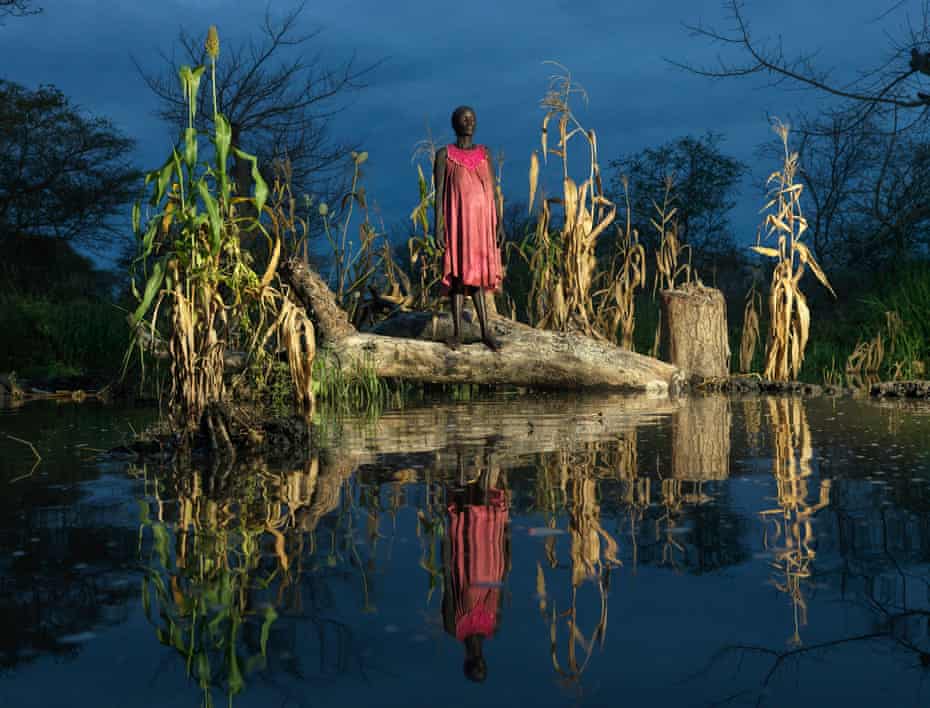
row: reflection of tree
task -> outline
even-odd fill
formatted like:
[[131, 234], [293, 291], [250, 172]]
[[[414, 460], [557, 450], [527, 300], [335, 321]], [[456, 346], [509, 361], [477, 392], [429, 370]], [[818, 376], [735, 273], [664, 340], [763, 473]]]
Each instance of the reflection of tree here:
[[[877, 486], [870, 481], [843, 476], [815, 484], [812, 467], [813, 443], [802, 399], [763, 398], [772, 428], [773, 470], [777, 492], [777, 507], [761, 513], [766, 526], [763, 545], [772, 555], [776, 587], [790, 598], [793, 609], [793, 632], [787, 649], [755, 645], [728, 645], [715, 654], [701, 674], [727, 657], [736, 658], [744, 676], [749, 657], [763, 658], [758, 687], [738, 690], [720, 703], [729, 703], [755, 694], [761, 706], [770, 687], [789, 666], [801, 667], [805, 659], [814, 658], [822, 662], [826, 656], [862, 642], [896, 648], [924, 667], [930, 666], [930, 637], [928, 633], [930, 579], [924, 566], [930, 554], [930, 531], [923, 508], [916, 512], [905, 507], [917, 500], [898, 498], [899, 484]], [[860, 632], [811, 643], [801, 641], [800, 630], [807, 622], [807, 583], [814, 576], [825, 582], [835, 576], [843, 602], [864, 604], [867, 619]], [[816, 515], [832, 515], [832, 525], [820, 526], [815, 534]], [[824, 567], [832, 552], [840, 557], [831, 569]]]
[[774, 585], [790, 597], [793, 608], [794, 632], [791, 639], [794, 644], [801, 644], [800, 627], [807, 625], [807, 603], [802, 583], [811, 576], [811, 568], [816, 555], [816, 539], [813, 527], [813, 517], [830, 503], [830, 480], [821, 480], [818, 500], [810, 502], [808, 485], [812, 475], [811, 464], [812, 452], [810, 432], [802, 402], [796, 398], [768, 398], [767, 402], [773, 433], [773, 474], [776, 480], [778, 508], [761, 511], [762, 518], [769, 522], [764, 538], [764, 547], [773, 553], [773, 566], [779, 574]]
[[[0, 669], [10, 669], [43, 656], [74, 657], [99, 626], [117, 624], [126, 619], [128, 603], [136, 592], [132, 572], [136, 547], [134, 530], [120, 526], [122, 505], [81, 504], [72, 499], [69, 506], [58, 504], [30, 509], [13, 529], [3, 529], [3, 556], [0, 562]], [[24, 554], [15, 553], [17, 549], [27, 549]]]

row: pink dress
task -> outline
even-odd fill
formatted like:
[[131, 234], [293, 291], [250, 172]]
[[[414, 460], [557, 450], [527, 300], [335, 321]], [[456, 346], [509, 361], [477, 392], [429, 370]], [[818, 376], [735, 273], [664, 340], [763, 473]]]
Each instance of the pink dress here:
[[502, 280], [501, 260], [496, 242], [497, 214], [490, 163], [486, 147], [480, 144], [466, 151], [451, 144], [446, 147], [447, 155], [443, 207], [446, 247], [443, 259], [442, 291], [447, 294], [453, 277], [460, 279], [464, 285], [490, 290], [499, 290]]
[[453, 618], [449, 628], [460, 642], [473, 635], [491, 636], [497, 625], [502, 583], [506, 567], [504, 534], [508, 518], [508, 512], [503, 490], [489, 489], [487, 505], [449, 506], [449, 538], [451, 542], [451, 589]]

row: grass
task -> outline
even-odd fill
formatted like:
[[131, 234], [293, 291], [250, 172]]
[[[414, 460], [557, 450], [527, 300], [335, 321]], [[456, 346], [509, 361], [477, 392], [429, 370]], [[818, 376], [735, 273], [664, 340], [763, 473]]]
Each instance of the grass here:
[[[846, 305], [842, 304], [844, 287], [840, 287], [841, 305], [830, 307], [831, 317], [821, 317], [812, 328], [811, 341], [799, 379], [818, 382], [824, 378], [824, 372], [833, 371], [843, 372], [848, 359], [859, 342], [870, 340], [879, 335], [886, 336], [884, 360], [878, 372], [880, 379], [892, 378], [896, 364], [904, 362], [900, 375], [906, 377], [925, 377], [930, 363], [930, 260], [908, 261], [893, 269], [879, 272], [863, 287], [862, 274], [848, 273], [849, 291], [865, 291], [860, 296], [846, 299]], [[889, 347], [886, 312], [897, 312], [902, 322], [893, 350]], [[922, 363], [924, 374], [919, 373], [920, 366], [905, 366], [916, 361]], [[825, 308], [815, 305], [814, 312]]]

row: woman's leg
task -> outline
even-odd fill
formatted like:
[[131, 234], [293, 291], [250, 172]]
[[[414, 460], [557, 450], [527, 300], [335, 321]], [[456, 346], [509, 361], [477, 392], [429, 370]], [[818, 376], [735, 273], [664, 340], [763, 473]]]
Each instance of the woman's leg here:
[[495, 339], [491, 333], [488, 320], [486, 304], [483, 290], [479, 288], [474, 288], [471, 293], [476, 312], [478, 316], [482, 340], [489, 349], [496, 352], [500, 350], [500, 343]]
[[462, 311], [464, 299], [464, 289], [461, 280], [457, 278], [453, 278], [450, 285], [450, 301], [453, 329], [453, 335], [451, 339], [447, 340], [447, 346], [454, 350], [458, 349], [462, 343], [461, 329], [462, 319]]

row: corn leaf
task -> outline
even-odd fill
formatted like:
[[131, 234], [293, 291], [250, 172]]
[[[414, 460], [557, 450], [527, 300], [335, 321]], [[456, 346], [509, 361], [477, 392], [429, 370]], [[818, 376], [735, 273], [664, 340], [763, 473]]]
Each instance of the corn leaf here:
[[162, 256], [153, 266], [152, 272], [146, 284], [142, 301], [132, 315], [132, 327], [137, 326], [147, 312], [160, 288], [164, 279], [167, 256]]
[[780, 254], [778, 250], [774, 248], [758, 246], [752, 246], [750, 249], [762, 255], [776, 258], [780, 258]]

